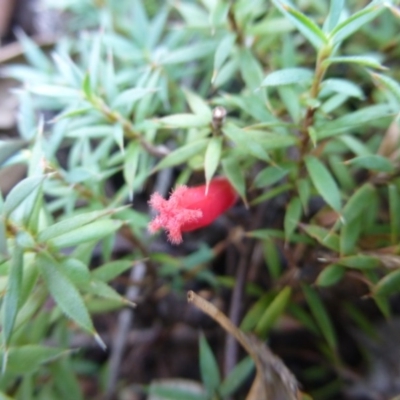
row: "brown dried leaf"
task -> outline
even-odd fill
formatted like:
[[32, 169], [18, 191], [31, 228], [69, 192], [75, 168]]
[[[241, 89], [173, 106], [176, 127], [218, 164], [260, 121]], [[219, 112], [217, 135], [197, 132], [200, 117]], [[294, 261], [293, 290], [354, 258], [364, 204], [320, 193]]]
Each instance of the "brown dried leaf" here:
[[297, 382], [294, 376], [279, 358], [273, 354], [266, 344], [262, 342], [252, 335], [246, 334], [240, 330], [219, 310], [215, 306], [193, 292], [194, 291], [188, 291], [188, 301], [193, 304], [216, 321], [241, 344], [252, 358], [256, 366], [257, 374], [250, 391], [245, 400], [298, 400], [300, 396]]
[[377, 154], [382, 156], [387, 157], [392, 160], [396, 159], [398, 156], [398, 149], [400, 142], [400, 131], [399, 120], [396, 118], [391, 124], [385, 134], [378, 150]]

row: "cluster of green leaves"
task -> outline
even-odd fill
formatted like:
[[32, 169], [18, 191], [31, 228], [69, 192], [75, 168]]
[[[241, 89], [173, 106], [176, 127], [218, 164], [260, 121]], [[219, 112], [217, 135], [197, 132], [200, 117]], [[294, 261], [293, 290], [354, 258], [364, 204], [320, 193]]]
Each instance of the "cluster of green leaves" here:
[[[62, 311], [80, 327], [96, 336], [89, 311], [103, 311], [127, 302], [106, 283], [131, 266], [134, 260], [146, 254], [139, 251], [126, 260], [111, 261], [116, 233], [126, 228], [142, 250], [148, 246], [141, 239], [148, 219], [146, 214], [120, 207], [142, 193], [152, 174], [173, 167], [179, 174], [175, 183], [185, 183], [199, 170], [207, 183], [217, 174], [225, 174], [251, 210], [275, 199], [285, 199], [286, 209], [279, 229], [260, 229], [247, 234], [261, 243], [273, 285], [267, 290], [252, 287], [258, 298], [243, 320], [242, 327], [265, 337], [285, 310], [325, 341], [324, 353], [337, 360], [337, 341], [333, 325], [317, 290], [299, 279], [282, 288], [278, 283], [285, 271], [281, 255], [300, 243], [308, 248], [319, 274], [315, 283], [322, 288], [337, 284], [350, 272], [369, 284], [368, 291], [386, 316], [390, 314], [388, 296], [399, 291], [398, 246], [400, 232], [399, 127], [397, 118], [400, 102], [398, 54], [389, 47], [397, 31], [396, 8], [389, 0], [373, 0], [362, 9], [360, 1], [309, 1], [308, 15], [287, 0], [274, 0], [270, 3], [260, 0], [210, 0], [167, 2], [121, 1], [66, 1], [54, 3], [74, 14], [71, 34], [60, 39], [50, 57], [21, 31], [18, 35], [30, 65], [13, 65], [2, 69], [5, 74], [25, 82], [25, 88], [17, 93], [20, 100], [19, 129], [21, 139], [0, 142], [0, 168], [10, 168], [13, 164], [26, 163], [29, 176], [17, 185], [0, 204], [0, 264], [4, 294], [2, 312], [3, 365], [6, 371], [0, 383], [4, 392], [24, 370], [12, 368], [21, 355], [36, 360], [20, 390], [26, 390], [39, 364], [65, 353], [65, 348], [54, 350], [40, 345], [54, 323], [61, 324]], [[173, 278], [173, 289], [183, 287], [182, 271], [198, 271], [197, 266], [207, 264], [213, 256], [213, 251], [204, 245], [187, 257], [179, 258], [160, 253], [151, 256], [160, 266], [160, 275]], [[227, 278], [216, 278], [212, 272], [202, 270], [198, 277], [216, 286], [233, 284]], [[103, 267], [89, 271], [91, 255], [100, 241]], [[112, 176], [122, 174], [125, 182], [110, 195], [107, 186]], [[223, 107], [229, 112], [222, 126], [215, 124], [214, 107]], [[36, 115], [46, 109], [57, 115], [45, 126]], [[58, 306], [49, 310], [44, 306], [48, 292]], [[354, 307], [350, 316], [357, 322], [363, 318]], [[324, 202], [316, 211], [311, 207], [316, 197]], [[220, 383], [208, 382], [207, 391], [216, 391]], [[305, 258], [295, 259], [295, 268], [311, 261]], [[304, 303], [294, 302], [292, 291], [300, 293]], [[27, 332], [40, 329], [34, 340], [27, 337]]]

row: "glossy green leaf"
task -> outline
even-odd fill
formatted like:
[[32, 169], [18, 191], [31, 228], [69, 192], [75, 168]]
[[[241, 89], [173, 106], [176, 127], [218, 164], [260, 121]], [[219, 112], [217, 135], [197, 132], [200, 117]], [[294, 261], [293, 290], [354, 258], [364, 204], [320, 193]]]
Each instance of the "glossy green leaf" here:
[[254, 362], [249, 355], [237, 364], [234, 368], [225, 379], [222, 383], [219, 388], [219, 392], [223, 399], [233, 394], [245, 381], [254, 370], [255, 368]]
[[216, 391], [219, 386], [221, 381], [220, 374], [217, 362], [213, 353], [204, 335], [205, 334], [200, 334], [199, 349], [200, 370], [202, 381], [207, 391], [209, 397], [211, 398], [215, 395]]
[[342, 212], [342, 216], [345, 222], [346, 223], [350, 223], [353, 219], [357, 218], [362, 214], [369, 204], [371, 197], [375, 192], [375, 189], [371, 184], [367, 183], [358, 188], [354, 194], [350, 198], [344, 206]]
[[330, 0], [330, 7], [328, 16], [326, 19], [324, 23], [324, 30], [328, 32], [332, 31], [337, 25], [344, 8], [345, 2], [345, 0]]
[[205, 154], [204, 165], [206, 185], [208, 185], [216, 171], [219, 164], [222, 150], [223, 141], [222, 137], [213, 137], [209, 142]]
[[310, 42], [317, 50], [327, 43], [327, 39], [323, 31], [318, 27], [314, 21], [310, 19], [302, 13], [291, 6], [287, 0], [272, 0], [273, 4], [293, 23], [296, 27]]
[[26, 147], [27, 143], [26, 141], [22, 140], [0, 140], [0, 165], [7, 161], [9, 158], [25, 147]]
[[392, 162], [388, 159], [382, 156], [378, 155], [366, 155], [364, 156], [359, 156], [352, 159], [346, 161], [346, 164], [361, 168], [364, 168], [372, 171], [385, 172], [389, 172], [389, 173], [394, 171], [394, 166]]
[[237, 161], [234, 157], [230, 157], [222, 160], [222, 167], [225, 174], [230, 182], [246, 204], [247, 203], [246, 196], [246, 189], [245, 178], [241, 169], [238, 165]]
[[288, 169], [281, 165], [275, 166], [269, 166], [259, 172], [256, 176], [253, 183], [255, 187], [259, 188], [263, 188], [274, 184], [278, 182], [282, 179], [289, 173], [289, 169]]
[[[241, 48], [239, 55], [239, 65], [242, 78], [245, 82], [246, 86], [249, 90], [254, 91], [260, 87], [263, 77], [263, 71], [262, 67], [260, 63], [253, 53], [247, 48]], [[263, 92], [261, 92], [261, 96], [264, 98], [265, 96]]]
[[[8, 347], [13, 330], [20, 303], [21, 293], [21, 288], [23, 273], [23, 251], [19, 246], [15, 246], [12, 252], [7, 287], [2, 306], [2, 334], [3, 344], [6, 348]], [[3, 365], [3, 370], [5, 366]]]
[[268, 306], [273, 300], [273, 292], [267, 292], [261, 296], [251, 307], [247, 312], [242, 321], [240, 325], [240, 329], [245, 332], [253, 331], [256, 326], [259, 322], [261, 317]]
[[399, 191], [396, 185], [392, 184], [388, 186], [389, 206], [390, 218], [391, 238], [392, 244], [396, 244], [400, 235], [400, 196]]
[[262, 160], [267, 161], [270, 159], [267, 152], [263, 147], [261, 143], [253, 139], [249, 133], [242, 129], [232, 124], [227, 123], [223, 128], [223, 133], [231, 140], [240, 148], [245, 149], [249, 152], [254, 156]]
[[91, 275], [93, 279], [99, 280], [105, 282], [107, 282], [113, 279], [129, 269], [133, 267], [134, 263], [132, 260], [116, 260], [102, 265], [99, 267], [91, 271]]
[[122, 305], [128, 305], [134, 308], [135, 304], [130, 301], [122, 296], [114, 289], [110, 286], [105, 283], [105, 282], [97, 280], [92, 280], [85, 288], [85, 292], [103, 298], [113, 300], [118, 302]]
[[303, 211], [306, 215], [308, 212], [308, 210], [311, 192], [311, 184], [309, 180], [304, 178], [302, 178], [297, 180], [297, 188], [300, 200], [302, 205]]
[[194, 156], [200, 153], [201, 154], [207, 146], [209, 140], [205, 139], [200, 139], [178, 148], [170, 153], [159, 162], [155, 168], [155, 171], [166, 168], [181, 164], [189, 159]]
[[291, 237], [293, 233], [296, 229], [299, 223], [302, 213], [302, 208], [300, 199], [297, 197], [293, 197], [290, 201], [287, 207], [285, 214], [284, 220], [285, 242], [289, 242]]
[[349, 132], [360, 126], [365, 126], [383, 118], [391, 118], [393, 114], [393, 110], [391, 106], [387, 104], [377, 104], [365, 107], [361, 109], [347, 114], [332, 121], [325, 121], [316, 125], [316, 129], [318, 133], [318, 141], [334, 136]]
[[140, 158], [142, 153], [142, 148], [140, 144], [135, 141], [131, 141], [128, 145], [125, 152], [124, 157], [123, 171], [123, 175], [129, 189], [130, 200], [133, 201], [133, 193], [135, 181], [136, 181]]
[[207, 103], [203, 98], [192, 92], [188, 90], [184, 90], [185, 96], [188, 102], [190, 108], [193, 113], [198, 116], [204, 118], [205, 121], [211, 121], [212, 117], [212, 112], [210, 107]]
[[329, 65], [337, 63], [341, 64], [346, 63], [355, 64], [367, 67], [372, 68], [383, 70], [388, 69], [382, 65], [377, 59], [371, 56], [339, 56], [337, 57], [330, 57], [324, 60], [323, 65], [327, 67]]
[[205, 115], [187, 114], [183, 113], [181, 114], [175, 114], [163, 117], [156, 121], [160, 123], [164, 126], [171, 129], [174, 128], [195, 128], [207, 126], [210, 122], [210, 118], [203, 116]]
[[374, 286], [373, 292], [377, 295], [382, 295], [389, 296], [400, 292], [400, 270], [396, 270], [389, 273], [381, 279], [375, 287]]
[[394, 96], [399, 103], [400, 103], [400, 86], [399, 82], [392, 78], [386, 75], [375, 73], [371, 73], [371, 74], [375, 81], [377, 81], [378, 85], [384, 88], [394, 95]]
[[349, 256], [340, 258], [338, 261], [339, 264], [350, 268], [365, 270], [374, 269], [380, 266], [381, 263], [380, 263], [379, 259], [374, 257], [360, 254], [359, 255]]
[[291, 295], [291, 288], [287, 286], [280, 290], [279, 292], [270, 304], [262, 315], [259, 321], [256, 326], [255, 331], [260, 337], [265, 337], [266, 335], [280, 316], [282, 315], [290, 299]]
[[63, 312], [85, 330], [94, 335], [95, 331], [90, 317], [85, 304], [80, 294], [76, 288], [63, 272], [63, 268], [59, 264], [49, 253], [43, 251], [37, 254], [36, 261], [48, 289], [57, 304]]
[[325, 166], [320, 160], [313, 156], [305, 156], [305, 163], [312, 182], [315, 187], [317, 191], [326, 202], [328, 204], [335, 210], [338, 211], [341, 209], [341, 196], [337, 184], [328, 170]]
[[323, 81], [321, 85], [321, 89], [319, 95], [322, 97], [324, 93], [328, 92], [334, 92], [362, 99], [364, 98], [364, 94], [362, 90], [358, 85], [353, 82], [349, 80], [337, 78], [331, 78]]
[[316, 280], [317, 285], [322, 287], [326, 287], [334, 285], [340, 281], [344, 275], [345, 273], [345, 269], [343, 266], [335, 264], [331, 264], [323, 269], [319, 274]]
[[301, 228], [310, 236], [316, 240], [321, 244], [339, 253], [340, 247], [340, 241], [338, 236], [334, 233], [326, 229], [316, 225], [300, 224]]
[[80, 227], [81, 228], [74, 229], [66, 233], [61, 234], [54, 238], [47, 241], [48, 245], [59, 249], [64, 248], [75, 246], [87, 242], [94, 241], [98, 241], [103, 238], [116, 231], [122, 226], [123, 222], [114, 220], [101, 220], [99, 221], [95, 221]]
[[274, 240], [270, 239], [265, 239], [263, 245], [263, 253], [265, 261], [267, 265], [268, 270], [273, 280], [274, 279], [278, 279], [281, 273], [282, 267], [282, 262], [280, 252], [277, 245]]
[[116, 210], [103, 209], [103, 210], [85, 212], [71, 217], [71, 216], [48, 227], [41, 231], [38, 236], [37, 240], [40, 242], [45, 242], [52, 239], [62, 235], [67, 234], [71, 232], [106, 216], [112, 215]]
[[157, 91], [159, 89], [151, 88], [140, 88], [134, 87], [136, 88], [131, 88], [121, 92], [116, 97], [112, 104], [112, 108], [114, 109], [116, 108], [125, 110], [128, 114], [132, 112], [133, 107], [136, 102], [146, 96]]
[[335, 351], [337, 344], [337, 340], [335, 331], [333, 325], [324, 305], [318, 293], [314, 289], [307, 285], [303, 285], [302, 289], [315, 321], [321, 331], [331, 350]]
[[217, 48], [215, 53], [214, 60], [214, 68], [212, 80], [213, 84], [222, 66], [230, 54], [235, 43], [236, 35], [232, 34], [228, 34], [222, 39]]
[[214, 41], [208, 41], [204, 40], [197, 43], [182, 47], [176, 50], [168, 51], [165, 56], [160, 62], [165, 65], [172, 64], [177, 64], [186, 63], [200, 59], [205, 57], [211, 54], [215, 50], [216, 44]]
[[314, 72], [311, 70], [305, 68], [301, 68], [288, 68], [275, 71], [271, 73], [262, 81], [261, 86], [277, 86], [293, 84], [297, 84], [308, 83], [312, 80]]
[[23, 30], [18, 28], [15, 31], [16, 36], [21, 44], [24, 51], [24, 54], [27, 59], [33, 66], [39, 70], [43, 71], [48, 72], [52, 71], [52, 65], [50, 61], [34, 40], [33, 40], [23, 32]]
[[344, 21], [338, 24], [335, 28], [330, 34], [330, 38], [333, 44], [336, 44], [341, 42], [346, 38], [351, 35], [363, 26], [375, 18], [384, 10], [383, 3], [381, 0], [372, 0], [366, 7], [352, 15]]
[[24, 179], [20, 182], [11, 190], [6, 199], [4, 204], [3, 211], [6, 216], [9, 216], [27, 197], [37, 190], [45, 178], [45, 176], [35, 176]]
[[362, 232], [363, 225], [362, 224], [362, 218], [358, 217], [349, 222], [344, 223], [341, 228], [340, 237], [340, 255], [344, 256], [353, 254], [357, 252], [357, 246], [358, 240]]
[[[61, 348], [52, 347], [48, 347], [40, 345], [24, 345], [16, 347], [11, 347], [8, 352], [8, 356], [7, 373], [18, 375], [30, 374], [36, 371], [41, 365], [52, 361], [69, 354], [69, 351]], [[4, 356], [4, 350], [0, 350], [0, 357]]]
[[90, 284], [91, 277], [88, 266], [82, 261], [72, 257], [67, 257], [61, 261], [59, 265], [62, 269], [62, 271], [65, 275], [73, 284], [75, 286], [80, 289], [84, 289]]

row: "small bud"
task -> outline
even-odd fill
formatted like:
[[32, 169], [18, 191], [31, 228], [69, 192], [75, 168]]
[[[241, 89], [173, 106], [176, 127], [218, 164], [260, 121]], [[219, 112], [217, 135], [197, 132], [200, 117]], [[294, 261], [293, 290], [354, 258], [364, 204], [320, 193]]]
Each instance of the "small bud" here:
[[219, 131], [221, 128], [224, 122], [227, 112], [225, 108], [221, 106], [217, 106], [213, 111], [212, 114], [212, 125], [215, 130]]

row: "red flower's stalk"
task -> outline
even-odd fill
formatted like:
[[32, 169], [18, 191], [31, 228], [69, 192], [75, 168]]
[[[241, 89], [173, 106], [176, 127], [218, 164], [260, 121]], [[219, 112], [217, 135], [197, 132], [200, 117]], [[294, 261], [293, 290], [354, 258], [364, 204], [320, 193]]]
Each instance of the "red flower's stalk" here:
[[206, 192], [206, 185], [194, 187], [181, 186], [171, 193], [169, 200], [165, 200], [159, 193], [155, 193], [150, 197], [149, 205], [160, 213], [149, 223], [149, 230], [152, 234], [163, 227], [167, 232], [169, 240], [174, 244], [178, 244], [182, 242], [182, 232], [192, 231], [210, 224], [220, 215], [232, 206], [237, 201], [237, 195], [234, 189], [227, 179], [223, 177], [216, 177], [209, 183], [207, 195]]

